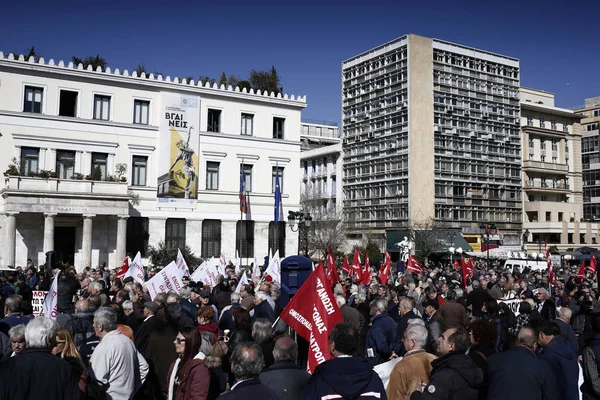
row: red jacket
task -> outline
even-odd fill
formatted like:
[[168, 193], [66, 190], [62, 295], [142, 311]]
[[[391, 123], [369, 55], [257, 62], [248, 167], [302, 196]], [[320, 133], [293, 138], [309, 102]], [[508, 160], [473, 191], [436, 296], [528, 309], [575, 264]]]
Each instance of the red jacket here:
[[[183, 367], [183, 372], [179, 374], [180, 378], [179, 386], [174, 394], [174, 400], [206, 400], [209, 391], [210, 381], [210, 374], [209, 370], [202, 360], [198, 358], [193, 358], [187, 365]], [[176, 361], [169, 367], [168, 382], [170, 382], [174, 366]]]

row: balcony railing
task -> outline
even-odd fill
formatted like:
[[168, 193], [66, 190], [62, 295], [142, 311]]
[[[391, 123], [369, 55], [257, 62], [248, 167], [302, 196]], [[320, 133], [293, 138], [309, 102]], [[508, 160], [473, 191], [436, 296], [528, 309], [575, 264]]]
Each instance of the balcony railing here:
[[570, 188], [568, 183], [556, 182], [549, 183], [541, 182], [537, 182], [533, 181], [535, 182], [525, 182], [525, 187], [527, 188], [531, 188], [553, 190], [569, 190]]
[[523, 163], [523, 169], [530, 168], [549, 170], [560, 172], [568, 172], [568, 164], [557, 163], [539, 162], [541, 161], [524, 160]]
[[51, 178], [37, 178], [18, 176], [10, 176], [5, 179], [5, 190], [11, 190], [28, 191], [44, 193], [66, 193], [81, 194], [104, 195], [119, 195], [126, 196], [128, 193], [128, 182], [115, 182], [84, 180], [75, 180]]

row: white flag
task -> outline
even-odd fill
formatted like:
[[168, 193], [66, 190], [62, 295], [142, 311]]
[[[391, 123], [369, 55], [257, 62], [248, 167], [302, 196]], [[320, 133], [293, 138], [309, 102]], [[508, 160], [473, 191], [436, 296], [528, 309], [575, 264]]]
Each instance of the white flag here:
[[272, 259], [270, 259], [268, 267], [266, 271], [268, 275], [272, 277], [273, 281], [280, 283], [281, 281], [281, 269], [279, 255], [279, 251], [277, 250], [273, 256]]
[[177, 267], [181, 270], [182, 274], [182, 276], [189, 276], [189, 269], [185, 260], [179, 248], [178, 251], [178, 255], [177, 253], [176, 263]]
[[58, 270], [55, 276], [49, 291], [46, 296], [42, 305], [43, 315], [48, 318], [55, 320], [57, 319], [58, 289], [57, 289], [60, 270]]
[[260, 266], [259, 261], [255, 253], [254, 260], [254, 264], [252, 272], [252, 277], [256, 277], [259, 278], [261, 277]]
[[212, 288], [216, 286], [219, 283], [218, 278], [219, 273], [217, 267], [217, 261], [216, 263], [213, 257], [211, 259], [202, 263], [194, 272], [190, 279], [195, 282], [201, 282], [208, 285]]
[[235, 274], [237, 275], [241, 273], [241, 261], [239, 257], [238, 258], [238, 253], [236, 249], [235, 267]]
[[165, 293], [169, 291], [174, 291], [179, 293], [183, 285], [182, 279], [183, 275], [175, 263], [176, 262], [172, 262], [167, 266], [165, 267], [145, 284], [152, 300], [155, 298], [158, 293]]
[[246, 274], [247, 273], [243, 273], [239, 283], [238, 284], [235, 290], [235, 293], [240, 293], [241, 291], [242, 285], [248, 285], [248, 280]]
[[226, 275], [225, 266], [226, 268], [226, 261], [225, 256], [223, 252], [221, 252], [221, 253], [217, 267], [218, 269], [219, 274], [225, 277]]
[[208, 265], [208, 261], [206, 259], [201, 265], [197, 267], [193, 274], [191, 275], [190, 279], [195, 282], [205, 282], [200, 278], [204, 276], [204, 271], [207, 265]]
[[141, 259], [141, 253], [138, 251], [133, 261], [129, 264], [129, 268], [125, 276], [126, 277], [131, 276], [133, 279], [143, 285], [145, 281], [144, 276], [144, 270]]

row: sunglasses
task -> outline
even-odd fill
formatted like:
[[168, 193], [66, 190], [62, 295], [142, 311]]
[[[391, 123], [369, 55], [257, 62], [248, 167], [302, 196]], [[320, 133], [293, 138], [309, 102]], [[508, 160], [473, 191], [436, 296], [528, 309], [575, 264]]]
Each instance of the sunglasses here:
[[177, 344], [181, 344], [185, 342], [185, 338], [176, 338], [175, 340]]

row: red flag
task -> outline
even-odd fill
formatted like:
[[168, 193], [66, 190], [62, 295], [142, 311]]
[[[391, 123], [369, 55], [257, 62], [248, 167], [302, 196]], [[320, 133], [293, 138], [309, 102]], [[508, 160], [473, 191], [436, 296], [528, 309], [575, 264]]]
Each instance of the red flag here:
[[381, 267], [379, 273], [379, 277], [382, 283], [383, 284], [387, 284], [389, 274], [391, 266], [391, 257], [389, 253], [385, 251], [385, 257], [384, 262]]
[[414, 273], [419, 274], [424, 274], [425, 272], [424, 268], [423, 267], [414, 256], [411, 255], [407, 261], [407, 270]]
[[581, 284], [582, 283], [584, 278], [585, 278], [585, 262], [582, 257], [582, 262], [577, 274], [576, 281], [577, 279], [577, 283]]
[[549, 283], [555, 286], [556, 285], [556, 281], [554, 271], [550, 254], [550, 250], [546, 249], [546, 256], [548, 268], [548, 277]]
[[361, 281], [363, 285], [369, 285], [370, 283], [371, 277], [370, 264], [368, 254], [367, 252], [366, 256], [364, 269]]
[[594, 254], [592, 257], [590, 261], [589, 269], [592, 274], [596, 274], [597, 272], [597, 261]]
[[356, 276], [356, 282], [359, 283], [362, 281], [362, 267], [360, 259], [360, 254], [358, 248], [356, 248], [354, 252], [354, 257], [352, 265], [352, 271]]
[[330, 351], [329, 334], [336, 324], [343, 321], [342, 317], [331, 290], [328, 284], [324, 266], [320, 263], [281, 313], [280, 318], [285, 322], [309, 343], [309, 349], [307, 370], [312, 373], [317, 365], [332, 358]]
[[462, 271], [463, 285], [466, 290], [467, 287], [467, 282], [469, 274], [467, 263], [464, 261], [464, 257], [461, 253], [461, 263]]
[[468, 260], [468, 264], [467, 267], [471, 276], [474, 276], [475, 274], [475, 269], [473, 263], [472, 258], [471, 256]]
[[348, 256], [346, 255], [344, 255], [344, 258], [342, 270], [346, 272], [349, 276], [351, 273], [351, 267], [348, 260]]
[[454, 262], [453, 265], [456, 270], [460, 272], [461, 270], [461, 266], [456, 258], [455, 260], [454, 258]]
[[129, 259], [127, 256], [124, 260], [122, 265], [116, 274], [116, 278], [122, 278], [127, 272], [129, 268]]
[[329, 246], [328, 249], [328, 258], [327, 256], [328, 271], [327, 276], [329, 281], [331, 285], [335, 285], [335, 283], [339, 281], [339, 277], [338, 275], [334, 257], [332, 251], [331, 246]]

